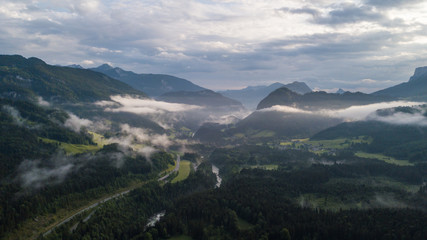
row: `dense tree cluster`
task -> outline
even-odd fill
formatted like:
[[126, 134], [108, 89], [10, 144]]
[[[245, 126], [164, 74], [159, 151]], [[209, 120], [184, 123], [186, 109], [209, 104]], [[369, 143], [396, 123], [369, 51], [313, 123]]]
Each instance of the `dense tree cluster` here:
[[58, 239], [145, 239], [148, 234], [156, 239], [168, 237], [167, 228], [146, 228], [149, 217], [156, 213], [163, 211], [169, 212], [176, 208], [175, 202], [179, 199], [197, 192], [204, 191], [213, 187], [215, 183], [215, 178], [210, 170], [210, 165], [204, 163], [199, 166], [199, 171], [191, 174], [185, 181], [172, 184], [169, 183], [163, 186], [156, 182], [149, 183], [133, 191], [128, 195], [105, 204], [94, 213], [89, 221], [80, 221], [75, 231], [70, 232], [70, 225], [66, 225], [47, 237], [41, 239], [47, 239], [51, 240]]
[[[218, 190], [199, 194], [181, 200], [175, 210], [167, 215], [155, 228], [166, 227], [168, 234], [175, 235], [187, 234], [196, 239], [289, 239], [282, 233], [288, 229], [291, 239], [423, 239], [427, 233], [425, 228], [426, 214], [422, 211], [411, 209], [400, 209], [378, 208], [366, 210], [342, 210], [335, 212], [298, 206], [285, 196], [286, 188], [277, 183], [272, 182], [265, 179], [255, 178], [252, 175], [251, 179], [244, 178], [230, 182], [225, 187]], [[239, 217], [254, 225], [249, 229], [239, 229], [237, 222]]]
[[[76, 156], [77, 161], [72, 163], [77, 165], [81, 164], [82, 167], [77, 171], [69, 172], [67, 178], [62, 182], [47, 183], [39, 188], [25, 187], [21, 186], [20, 181], [12, 181], [2, 184], [0, 191], [0, 205], [2, 206], [0, 214], [0, 236], [14, 229], [27, 219], [32, 218], [48, 213], [55, 213], [57, 209], [65, 208], [70, 209], [78, 207], [77, 203], [87, 200], [98, 198], [107, 193], [111, 193], [116, 189], [128, 186], [131, 182], [137, 179], [140, 181], [149, 180], [156, 177], [160, 170], [167, 168], [168, 164], [173, 163], [174, 159], [173, 155], [164, 152], [160, 152], [153, 155], [149, 163], [143, 156], [130, 157], [122, 156], [120, 152], [112, 151], [111, 146], [107, 146], [104, 150], [99, 151], [95, 156]], [[122, 166], [118, 167], [116, 158], [110, 158], [116, 154], [122, 157]]]
[[[47, 239], [167, 239], [173, 236], [187, 235], [195, 239], [423, 239], [427, 231], [424, 226], [427, 218], [423, 209], [427, 209], [425, 187], [421, 187], [417, 193], [411, 193], [391, 185], [369, 184], [362, 179], [378, 178], [410, 184], [421, 184], [427, 170], [425, 164], [414, 167], [401, 167], [374, 160], [360, 159], [351, 155], [339, 156], [329, 156], [328, 160], [333, 162], [346, 156], [346, 163], [328, 165], [316, 164], [291, 170], [284, 167], [274, 170], [266, 170], [254, 168], [244, 168], [230, 176], [219, 189], [211, 189], [214, 181], [209, 164], [205, 163], [185, 181], [175, 184], [167, 184], [162, 187], [156, 184], [147, 185], [116, 201], [105, 205], [93, 215], [90, 221], [80, 223], [76, 230], [70, 232], [70, 226], [65, 226]], [[278, 150], [262, 158], [262, 153], [267, 147], [254, 147], [245, 146], [237, 149], [219, 149], [212, 154], [213, 158], [226, 159], [222, 162], [215, 162], [224, 170], [228, 164], [263, 164], [280, 163], [280, 153], [285, 160], [297, 153]], [[146, 227], [148, 216], [166, 209], [166, 215], [153, 227]], [[357, 202], [363, 204], [361, 208], [330, 208], [326, 206], [342, 206]], [[389, 197], [390, 202], [382, 203], [377, 196]], [[400, 202], [402, 206], [390, 206], [391, 201]], [[320, 199], [323, 207], [312, 204]], [[247, 149], [249, 154], [243, 154]]]
[[296, 168], [307, 165], [308, 161], [313, 158], [315, 155], [306, 151], [292, 150], [287, 150], [285, 151], [267, 146], [248, 145], [245, 145], [233, 148], [218, 148], [213, 151], [209, 158], [211, 162], [221, 168], [221, 175], [225, 179], [234, 174], [239, 172], [242, 167], [246, 167], [270, 164], [276, 164], [284, 168]]

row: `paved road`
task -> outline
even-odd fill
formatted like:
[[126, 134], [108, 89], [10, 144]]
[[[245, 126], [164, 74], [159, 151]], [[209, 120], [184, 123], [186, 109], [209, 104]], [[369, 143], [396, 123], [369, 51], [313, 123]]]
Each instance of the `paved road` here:
[[[43, 234], [43, 236], [47, 236], [49, 234], [58, 227], [68, 222], [74, 218], [76, 216], [88, 210], [96, 207], [101, 204], [106, 202], [124, 195], [128, 194], [131, 190], [128, 190], [121, 192], [109, 197], [103, 199], [81, 210], [67, 218], [51, 228]], [[171, 174], [178, 171], [179, 170], [180, 162], [180, 155], [177, 155], [177, 160], [176, 158], [177, 163], [173, 171], [172, 171], [166, 175], [158, 179], [158, 181], [162, 181], [166, 179]]]
[[163, 181], [169, 177], [170, 175], [171, 174], [178, 171], [180, 166], [180, 155], [178, 155], [176, 160], [177, 162], [175, 167], [173, 171], [172, 171], [166, 175], [158, 179], [158, 181]]
[[73, 219], [73, 218], [79, 214], [83, 213], [83, 212], [96, 207], [100, 204], [104, 203], [108, 201], [119, 197], [129, 193], [132, 190], [127, 190], [120, 193], [118, 193], [114, 195], [101, 200], [81, 210], [69, 217], [59, 223], [53, 227], [43, 234], [43, 236], [47, 236], [49, 234], [55, 229], [68, 222]]

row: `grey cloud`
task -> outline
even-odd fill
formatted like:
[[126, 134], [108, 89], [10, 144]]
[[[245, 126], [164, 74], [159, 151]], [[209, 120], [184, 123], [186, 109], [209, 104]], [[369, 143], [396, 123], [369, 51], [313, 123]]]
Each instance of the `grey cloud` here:
[[[87, 11], [83, 8], [87, 1], [19, 1], [27, 5], [16, 11], [19, 16], [1, 14], [0, 45], [5, 54], [21, 54], [27, 57], [36, 56], [52, 64], [68, 65], [73, 63], [92, 62], [99, 64], [106, 62], [140, 73], [164, 73], [186, 78], [204, 87], [221, 88], [263, 84], [279, 81], [311, 80], [307, 83], [321, 88], [341, 87], [354, 89], [355, 85], [336, 85], [331, 79], [353, 82], [366, 78], [375, 79], [385, 87], [391, 86], [390, 82], [406, 81], [415, 67], [425, 65], [426, 54], [422, 53], [423, 46], [410, 40], [425, 35], [424, 23], [414, 23], [397, 14], [392, 16], [386, 12], [389, 6], [404, 6], [421, 2], [396, 0], [390, 1], [368, 0], [363, 3], [329, 5], [328, 1], [305, 1], [308, 5], [298, 8], [281, 8], [283, 12], [289, 13], [288, 22], [277, 21], [278, 13], [268, 17], [265, 11], [247, 10], [252, 3], [233, 3], [231, 9], [223, 6], [223, 1], [206, 7], [205, 2], [198, 2], [128, 1], [124, 4], [116, 1], [100, 1]], [[274, 37], [254, 34], [249, 35], [238, 26], [252, 28], [246, 21], [253, 21], [256, 16], [261, 21], [268, 20], [260, 30], [269, 29]], [[366, 21], [379, 25], [382, 30], [358, 28], [350, 34], [343, 34], [349, 31], [347, 23], [358, 23]], [[296, 22], [308, 32], [295, 35], [285, 31], [281, 34], [282, 24], [289, 26]], [[224, 33], [231, 27], [242, 35], [223, 34], [216, 28], [217, 24]], [[228, 45], [222, 48], [209, 46], [209, 42], [219, 42]], [[309, 14], [309, 21], [294, 14]], [[399, 53], [409, 53], [402, 57]], [[318, 34], [326, 31], [330, 34]]]
[[281, 11], [288, 12], [294, 14], [310, 14], [313, 18], [312, 22], [319, 24], [333, 25], [337, 25], [349, 23], [355, 23], [365, 21], [379, 21], [384, 19], [384, 16], [380, 13], [375, 11], [372, 7], [368, 6], [357, 6], [353, 4], [347, 4], [334, 5], [334, 9], [328, 12], [327, 16], [323, 16], [319, 10], [312, 8], [308, 7], [298, 8], [290, 9], [292, 8], [282, 8]]
[[365, 21], [379, 21], [384, 19], [383, 15], [379, 13], [374, 11], [372, 8], [364, 6], [360, 7], [352, 4], [346, 4], [338, 9], [330, 11], [327, 17], [315, 16], [314, 18], [314, 22], [321, 24], [337, 25], [342, 24], [349, 23], [353, 23]]
[[395, 35], [385, 31], [379, 31], [370, 33], [362, 34], [356, 37], [350, 34], [331, 33], [310, 35], [297, 37], [290, 39], [276, 41], [264, 44], [257, 52], [267, 54], [272, 54], [282, 56], [291, 56], [306, 55], [320, 60], [341, 58], [341, 61], [352, 58], [360, 58], [386, 47], [391, 47], [396, 46], [398, 41], [402, 38], [400, 35]]
[[317, 17], [320, 13], [319, 11], [313, 8], [308, 7], [298, 8], [289, 8], [285, 7], [280, 9], [282, 11], [291, 13], [296, 14], [308, 14], [314, 16], [312, 17]]
[[366, 3], [365, 4], [374, 6], [379, 7], [385, 8], [398, 7], [406, 5], [421, 3], [424, 1], [422, 0], [368, 0], [364, 2]]
[[67, 28], [66, 28], [62, 25], [57, 22], [50, 21], [47, 19], [35, 19], [37, 20], [26, 21], [21, 25], [26, 28], [27, 33], [34, 34], [50, 35], [52, 34], [54, 35], [63, 34], [64, 32]]

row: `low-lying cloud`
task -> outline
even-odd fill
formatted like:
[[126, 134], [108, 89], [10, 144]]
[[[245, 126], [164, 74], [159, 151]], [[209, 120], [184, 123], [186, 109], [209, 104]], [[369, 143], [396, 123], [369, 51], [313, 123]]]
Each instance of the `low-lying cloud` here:
[[[128, 112], [138, 114], [151, 114], [171, 112], [180, 112], [193, 110], [198, 109], [202, 109], [202, 107], [194, 105], [183, 104], [158, 101], [150, 99], [142, 99], [134, 98], [127, 96], [126, 97], [120, 96], [112, 96], [111, 99], [112, 101], [120, 104], [120, 107], [114, 108], [106, 108], [106, 111], [119, 112]], [[97, 103], [98, 105], [103, 104], [108, 104], [104, 101], [101, 103]]]
[[384, 122], [391, 124], [398, 125], [415, 125], [424, 127], [427, 126], [427, 110], [426, 105], [422, 106], [414, 106], [408, 111], [399, 111], [399, 109], [388, 109], [385, 113], [385, 115], [383, 111], [377, 111], [371, 114], [367, 118], [367, 120], [372, 120]]
[[88, 127], [94, 123], [91, 120], [79, 118], [79, 117], [71, 113], [67, 113], [69, 114], [69, 118], [65, 121], [64, 126], [76, 132], [78, 132], [80, 131], [82, 127]]
[[185, 142], [181, 142], [173, 141], [165, 134], [156, 134], [147, 129], [132, 127], [127, 124], [120, 124], [120, 135], [106, 139], [105, 141], [109, 144], [117, 143], [124, 154], [130, 154], [129, 150], [137, 153], [142, 155], [149, 160], [152, 154], [156, 152], [160, 149], [167, 149], [171, 146], [175, 144], [185, 144]]
[[251, 111], [244, 109], [240, 109], [242, 110], [229, 112], [229, 111], [218, 112], [214, 112], [210, 114], [208, 114], [208, 116], [205, 121], [207, 122], [211, 122], [215, 123], [224, 124], [224, 125], [237, 123], [240, 120], [245, 118], [252, 113]]
[[40, 96], [38, 97], [37, 98], [37, 104], [41, 106], [48, 107], [52, 106], [51, 105], [50, 103], [46, 101]]
[[3, 105], [5, 106], [2, 106], [2, 110], [7, 113], [11, 116], [13, 120], [16, 125], [20, 126], [24, 125], [24, 120], [21, 115], [19, 111], [15, 108], [11, 106], [7, 105]]
[[368, 120], [372, 120], [384, 122], [391, 124], [398, 125], [412, 125], [423, 126], [427, 126], [427, 117], [419, 113], [409, 114], [411, 113], [394, 113], [393, 115], [387, 116], [380, 116], [376, 114], [373, 114], [368, 117]]
[[173, 127], [177, 124], [180, 126], [184, 125], [189, 128], [195, 130], [201, 125], [206, 122], [213, 122], [223, 124], [230, 124], [235, 122], [248, 116], [251, 112], [242, 108], [231, 108], [227, 106], [219, 107], [210, 107], [193, 105], [189, 104], [173, 103], [147, 99], [134, 98], [130, 96], [111, 96], [111, 101], [99, 101], [94, 104], [109, 112], [125, 112], [145, 116], [165, 129], [169, 129]]
[[21, 184], [22, 187], [27, 188], [38, 189], [48, 185], [53, 185], [61, 183], [66, 178], [68, 174], [72, 172], [78, 168], [74, 160], [61, 154], [55, 154], [49, 161], [54, 163], [50, 166], [43, 166], [40, 160], [25, 160], [19, 165], [18, 170], [18, 180]]
[[108, 155], [100, 153], [93, 155], [89, 154], [76, 156], [68, 156], [64, 153], [60, 151], [51, 156], [50, 158], [42, 160], [38, 159], [27, 159], [21, 162], [18, 167], [16, 181], [25, 189], [36, 190], [48, 186], [56, 185], [61, 183], [71, 174], [75, 173], [89, 164], [89, 163], [98, 159], [107, 159], [112, 167], [121, 168], [125, 162], [125, 158], [124, 153], [120, 152], [110, 153]]
[[259, 110], [257, 111], [276, 111], [286, 113], [298, 113], [327, 116], [325, 117], [339, 118], [345, 121], [354, 121], [373, 120], [385, 122], [395, 124], [405, 124], [425, 126], [427, 125], [427, 118], [421, 113], [413, 113], [415, 114], [397, 112], [391, 115], [385, 116], [377, 116], [376, 111], [380, 109], [384, 109], [407, 106], [408, 107], [417, 106], [423, 104], [423, 103], [418, 102], [394, 101], [392, 102], [386, 102], [364, 105], [352, 106], [348, 108], [335, 110], [325, 109], [321, 109], [313, 111], [304, 110], [287, 106], [276, 105], [270, 108]]
[[346, 109], [340, 110], [339, 109], [336, 113], [338, 117], [341, 117], [347, 120], [364, 120], [371, 114], [377, 110], [382, 109], [392, 108], [402, 106], [410, 106], [408, 107], [414, 106], [422, 104], [418, 102], [395, 101], [392, 102], [385, 102], [366, 105], [357, 106], [353, 106]]
[[141, 144], [152, 145], [158, 147], [167, 148], [173, 144], [166, 134], [152, 134], [149, 130], [140, 128], [132, 127], [127, 124], [121, 124], [120, 126], [123, 136], [118, 138], [112, 138], [108, 140], [111, 142], [115, 142], [124, 145], [131, 146], [137, 144]]

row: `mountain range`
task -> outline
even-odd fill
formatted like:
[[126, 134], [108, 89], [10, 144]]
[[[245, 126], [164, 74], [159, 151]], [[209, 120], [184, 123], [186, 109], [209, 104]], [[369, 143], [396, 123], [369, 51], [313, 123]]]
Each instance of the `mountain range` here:
[[187, 80], [173, 76], [169, 75], [161, 74], [138, 74], [131, 71], [127, 71], [117, 67], [113, 67], [107, 64], [104, 64], [100, 66], [95, 68], [91, 68], [91, 70], [102, 73], [108, 76], [121, 81], [131, 86], [136, 89], [141, 91], [145, 93], [151, 97], [157, 97], [163, 94], [168, 92], [185, 91], [201, 91], [206, 89], [195, 84]]
[[272, 92], [258, 104], [257, 109], [269, 108], [276, 105], [279, 105], [311, 110], [322, 109], [335, 109], [346, 108], [355, 105], [363, 105], [393, 100], [395, 98], [387, 96], [382, 96], [367, 94], [359, 92], [352, 93], [350, 92], [345, 92], [341, 94], [335, 93], [327, 93], [323, 91], [314, 92], [310, 92], [302, 95], [292, 91], [286, 87], [282, 87]]
[[223, 96], [219, 93], [215, 92], [211, 90], [204, 90], [200, 91], [183, 91], [169, 92], [164, 94], [156, 99], [167, 102], [179, 103], [195, 105], [203, 106], [216, 107], [239, 108], [243, 108], [242, 104], [238, 101]]
[[84, 69], [48, 65], [43, 61], [37, 58], [27, 58], [17, 55], [0, 55], [0, 95], [8, 98], [23, 99], [34, 99], [41, 97], [50, 102], [92, 102], [100, 100], [109, 100], [110, 96], [122, 94], [135, 95], [141, 97], [147, 97], [144, 93], [122, 82], [100, 73]]
[[286, 113], [278, 111], [255, 111], [245, 118], [239, 121], [232, 126], [213, 124], [204, 124], [195, 134], [195, 138], [204, 142], [217, 143], [223, 144], [225, 139], [226, 140], [235, 144], [252, 143], [257, 143], [267, 141], [273, 139], [300, 138], [307, 138], [320, 131], [336, 125], [342, 122], [342, 120], [335, 118], [320, 115], [316, 115], [304, 113]]
[[[346, 92], [334, 94], [323, 92], [296, 92], [279, 84], [271, 84], [272, 89], [258, 105], [258, 110], [249, 114], [238, 101], [171, 76], [156, 74], [146, 89], [159, 101], [152, 100], [143, 92], [142, 75], [105, 65], [99, 67], [118, 79], [74, 64], [66, 67], [48, 65], [40, 59], [14, 56], [0, 56], [0, 239], [285, 239], [405, 239], [424, 239], [427, 203], [425, 179], [427, 175], [427, 105], [388, 108], [371, 112], [360, 122], [334, 113], [341, 111], [309, 111], [321, 108], [334, 109], [396, 99], [400, 97]], [[405, 86], [411, 91], [426, 89], [422, 79], [425, 73], [421, 68]], [[139, 90], [119, 80], [119, 76], [134, 77], [141, 85]], [[260, 86], [245, 89], [254, 95], [266, 89]], [[353, 114], [362, 115], [357, 107]]]
[[282, 87], [286, 87], [291, 90], [295, 92], [300, 94], [304, 94], [313, 91], [303, 82], [299, 82], [295, 81], [295, 82], [287, 84], [283, 84], [277, 82], [267, 86], [261, 85], [263, 86], [250, 86], [243, 89], [237, 90], [233, 90], [217, 91], [227, 97], [238, 100], [242, 103], [249, 109], [255, 109], [259, 102], [269, 94], [275, 90]]

